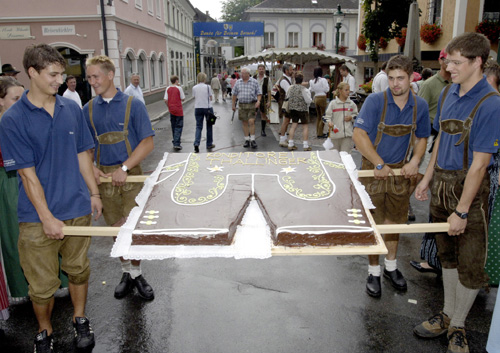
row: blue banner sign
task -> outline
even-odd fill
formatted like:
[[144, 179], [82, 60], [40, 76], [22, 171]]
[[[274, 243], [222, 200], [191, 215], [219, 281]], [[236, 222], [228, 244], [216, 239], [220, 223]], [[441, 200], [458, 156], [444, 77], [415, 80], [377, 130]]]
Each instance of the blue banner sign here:
[[195, 22], [193, 25], [193, 33], [195, 37], [247, 37], [264, 36], [264, 22]]

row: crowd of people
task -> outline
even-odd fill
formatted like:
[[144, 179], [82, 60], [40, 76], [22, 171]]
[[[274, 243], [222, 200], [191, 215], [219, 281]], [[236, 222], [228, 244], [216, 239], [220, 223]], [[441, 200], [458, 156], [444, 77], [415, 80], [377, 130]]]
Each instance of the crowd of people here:
[[[298, 125], [302, 125], [304, 152], [313, 150], [309, 142], [310, 105], [314, 102], [316, 112], [316, 137], [333, 139], [333, 149], [350, 153], [354, 146], [362, 155], [362, 169], [373, 171], [373, 176], [361, 180], [376, 207], [372, 212], [376, 224], [406, 224], [412, 192], [419, 201], [430, 199], [429, 222], [449, 222], [448, 233], [425, 234], [421, 246], [422, 261], [412, 261], [411, 265], [420, 272], [435, 272], [442, 276], [444, 301], [441, 310], [414, 328], [415, 335], [423, 338], [448, 337], [448, 352], [469, 352], [464, 323], [479, 291], [486, 283], [498, 284], [498, 263], [487, 257], [488, 250], [500, 251], [500, 236], [488, 229], [488, 220], [500, 216], [499, 196], [495, 196], [499, 183], [500, 96], [498, 92], [500, 66], [487, 60], [491, 46], [485, 36], [475, 33], [465, 33], [454, 38], [439, 54], [440, 69], [435, 75], [425, 69], [419, 84], [413, 85], [416, 76], [411, 59], [402, 55], [393, 56], [373, 79], [373, 93], [368, 96], [360, 111], [354, 99], [355, 81], [347, 66], [340, 66], [341, 81], [334, 89], [329, 77], [318, 67], [309, 81], [290, 64], [283, 64], [281, 77], [274, 85], [262, 64], [252, 78], [249, 68], [242, 68], [238, 76], [198, 74], [192, 93], [196, 126], [193, 152], [199, 153], [203, 129], [206, 129], [206, 151], [215, 148], [212, 122], [213, 104], [231, 97], [231, 108], [241, 122], [245, 140], [242, 148], [256, 149], [256, 120], [260, 118], [261, 137], [265, 135], [273, 94], [278, 103], [278, 113], [281, 120], [279, 146], [292, 151], [297, 149], [294, 138]], [[0, 208], [2, 212], [0, 230], [3, 264], [0, 268], [0, 318], [7, 319], [9, 301], [30, 299], [39, 327], [34, 342], [36, 352], [53, 352], [53, 330], [51, 319], [56, 291], [67, 286], [74, 309], [72, 317], [76, 348], [92, 348], [95, 343], [94, 334], [85, 310], [90, 272], [88, 256], [90, 237], [64, 237], [63, 226], [88, 226], [102, 214], [107, 226], [118, 227], [123, 225], [142, 187], [141, 183], [126, 183], [127, 175], [142, 175], [140, 164], [154, 150], [153, 133], [137, 73], [131, 75], [129, 85], [123, 93], [114, 85], [115, 69], [113, 61], [102, 54], [86, 61], [87, 80], [97, 95], [82, 107], [74, 76], [66, 76], [67, 89], [62, 97], [56, 94], [63, 81], [66, 62], [57, 50], [45, 44], [28, 46], [22, 63], [31, 83], [27, 90], [14, 78], [19, 72], [9, 64], [3, 66], [0, 81]], [[154, 300], [154, 291], [143, 275], [140, 261], [121, 259], [122, 276], [113, 294], [118, 300], [135, 291], [145, 300]], [[180, 151], [184, 119], [183, 103], [185, 95], [178, 77], [173, 75], [163, 97], [170, 114], [173, 150]], [[388, 253], [384, 260], [383, 275], [396, 290], [405, 291], [409, 285], [397, 265], [399, 234], [383, 234]], [[377, 298], [382, 296], [382, 268], [377, 255], [368, 256], [367, 295]], [[492, 352], [500, 348], [498, 336], [489, 334], [488, 349]], [[494, 312], [492, 331], [500, 325], [500, 303]]]

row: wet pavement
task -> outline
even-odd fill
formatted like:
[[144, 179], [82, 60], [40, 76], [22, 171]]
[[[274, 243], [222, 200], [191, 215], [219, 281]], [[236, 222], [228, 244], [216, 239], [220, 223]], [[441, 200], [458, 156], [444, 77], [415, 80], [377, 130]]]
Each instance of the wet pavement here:
[[[143, 261], [143, 274], [155, 290], [155, 300], [145, 302], [135, 293], [121, 300], [113, 298], [114, 288], [122, 276], [119, 261], [109, 256], [113, 240], [108, 237], [94, 237], [89, 254], [92, 269], [87, 306], [87, 314], [95, 331], [96, 341], [95, 353], [134, 352], [217, 353], [258, 352], [268, 353], [293, 352], [411, 352], [446, 352], [446, 337], [429, 340], [418, 339], [412, 332], [413, 327], [442, 309], [442, 280], [432, 274], [421, 274], [410, 267], [409, 260], [418, 260], [421, 234], [401, 235], [398, 266], [408, 281], [408, 291], [399, 293], [382, 278], [382, 298], [375, 299], [366, 295], [367, 260], [366, 256], [291, 256], [275, 257], [265, 260], [241, 260], [214, 258], [202, 259], [172, 259], [160, 261]], [[0, 352], [30, 352], [37, 325], [30, 302], [11, 306], [11, 319], [0, 324], [6, 335], [0, 341]], [[466, 323], [470, 352], [484, 352], [497, 291], [495, 287], [488, 293], [481, 289]], [[235, 152], [244, 151], [241, 124], [237, 119], [231, 124], [231, 103], [215, 103], [215, 110], [221, 118], [214, 127], [214, 151]], [[173, 153], [170, 125], [163, 101], [148, 106], [156, 130], [155, 150], [143, 164], [143, 170], [151, 172], [166, 151]], [[70, 297], [56, 298], [52, 321], [55, 329], [56, 348], [58, 352], [73, 352], [71, 319], [72, 309]], [[188, 101], [184, 108], [183, 152], [192, 152], [195, 126], [193, 101]], [[276, 151], [285, 150], [278, 146], [278, 125], [267, 126], [267, 137], [260, 137], [260, 122], [257, 122], [257, 151]], [[429, 205], [412, 199], [412, 203], [418, 222], [426, 222]], [[321, 149], [322, 140], [310, 138], [314, 150]], [[310, 136], [315, 135], [315, 120], [310, 123]], [[199, 150], [206, 153], [204, 137]], [[359, 163], [360, 155], [353, 151], [354, 159]], [[301, 136], [300, 129], [295, 136]]]

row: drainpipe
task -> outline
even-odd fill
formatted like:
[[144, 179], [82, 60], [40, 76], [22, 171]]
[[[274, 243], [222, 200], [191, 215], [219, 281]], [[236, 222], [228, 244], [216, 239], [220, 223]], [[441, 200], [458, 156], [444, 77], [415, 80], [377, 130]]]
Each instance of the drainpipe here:
[[103, 31], [103, 35], [104, 51], [106, 56], [109, 56], [108, 50], [107, 35], [107, 31], [105, 14], [104, 5], [104, 0], [100, 0], [101, 16], [102, 25]]

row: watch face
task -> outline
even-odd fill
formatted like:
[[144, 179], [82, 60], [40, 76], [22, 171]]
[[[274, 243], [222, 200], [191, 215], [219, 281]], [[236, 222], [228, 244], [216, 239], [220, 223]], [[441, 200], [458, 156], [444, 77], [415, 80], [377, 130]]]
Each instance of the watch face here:
[[383, 167], [384, 166], [380, 164], [379, 163], [376, 167], [377, 170], [381, 170]]

